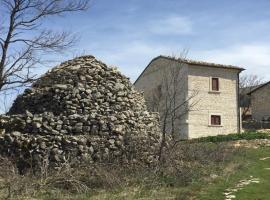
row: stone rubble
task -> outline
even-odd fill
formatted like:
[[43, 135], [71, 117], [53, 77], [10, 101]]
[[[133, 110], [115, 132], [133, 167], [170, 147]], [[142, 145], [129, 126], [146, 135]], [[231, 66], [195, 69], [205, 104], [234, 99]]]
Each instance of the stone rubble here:
[[270, 157], [265, 157], [263, 158], [258, 159], [262, 161], [270, 159]]
[[258, 183], [256, 184], [260, 183], [260, 179], [256, 178], [253, 178], [253, 176], [250, 176], [250, 179], [247, 179], [239, 181], [234, 188], [230, 188], [226, 189], [224, 193], [223, 193], [225, 197], [225, 200], [229, 200], [236, 199], [236, 195], [233, 194], [241, 190], [245, 187], [253, 183]]
[[270, 139], [257, 139], [253, 140], [239, 140], [231, 142], [228, 144], [230, 145], [237, 148], [239, 147], [250, 148], [256, 149], [260, 147], [270, 147]]
[[116, 68], [112, 68], [101, 62], [96, 60], [93, 56], [83, 56], [65, 62], [49, 71], [34, 83], [31, 88], [25, 90], [15, 101], [9, 112], [5, 115], [0, 115], [0, 153], [9, 156], [26, 160], [31, 159], [32, 162], [38, 162], [45, 158], [54, 163], [64, 162], [71, 158], [79, 160], [90, 160], [91, 162], [120, 160], [125, 163], [134, 162], [142, 162], [150, 164], [157, 159], [156, 153], [161, 139], [161, 134], [159, 128], [159, 117], [157, 113], [151, 113], [147, 111], [143, 95], [134, 89], [128, 78], [120, 74]]

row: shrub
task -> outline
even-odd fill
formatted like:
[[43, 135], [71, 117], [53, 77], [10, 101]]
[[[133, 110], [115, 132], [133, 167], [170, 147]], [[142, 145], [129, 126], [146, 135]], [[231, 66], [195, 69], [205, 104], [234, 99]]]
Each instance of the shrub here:
[[111, 190], [118, 189], [124, 189], [132, 186], [137, 187], [155, 188], [166, 187], [187, 186], [193, 182], [201, 180], [204, 177], [209, 177], [212, 173], [217, 174], [221, 173], [225, 162], [231, 159], [236, 149], [230, 147], [224, 143], [214, 144], [216, 143], [192, 143], [185, 141], [173, 145], [169, 145], [164, 153], [165, 155], [158, 165], [149, 167], [144, 165], [126, 165], [114, 163], [99, 164], [85, 163], [74, 165], [74, 163], [66, 163], [60, 168], [52, 170], [47, 168], [45, 164], [39, 174], [33, 174], [30, 169], [28, 174], [21, 175], [14, 170], [10, 171], [10, 169], [14, 169], [11, 162], [5, 161], [6, 165], [0, 166], [0, 179], [4, 181], [0, 183], [0, 197], [9, 197], [14, 198], [23, 196], [34, 197], [46, 193], [52, 193], [59, 190], [61, 194], [69, 195], [80, 194], [89, 194], [94, 192], [99, 189]]
[[220, 135], [216, 136], [212, 136], [204, 137], [196, 139], [191, 140], [191, 142], [223, 142], [228, 141], [245, 140], [263, 139], [270, 139], [270, 135], [269, 133], [261, 132], [244, 132], [246, 133], [236, 134]]

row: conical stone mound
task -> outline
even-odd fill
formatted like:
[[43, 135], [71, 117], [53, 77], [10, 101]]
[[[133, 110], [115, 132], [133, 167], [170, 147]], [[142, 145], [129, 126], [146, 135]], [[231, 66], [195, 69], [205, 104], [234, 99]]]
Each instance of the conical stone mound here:
[[120, 160], [123, 162], [139, 162], [152, 163], [156, 158], [156, 152], [160, 142], [160, 133], [157, 114], [148, 112], [142, 94], [134, 90], [134, 89], [128, 78], [122, 75], [114, 68], [110, 68], [103, 63], [97, 60], [92, 56], [83, 56], [65, 62], [49, 71], [33, 84], [32, 88], [28, 89], [16, 99], [8, 114], [0, 116], [0, 129], [2, 129], [2, 134], [0, 138], [0, 151], [5, 155], [22, 158], [26, 160], [31, 157], [36, 163], [45, 158], [54, 163], [64, 162], [70, 158], [79, 160], [104, 161]]

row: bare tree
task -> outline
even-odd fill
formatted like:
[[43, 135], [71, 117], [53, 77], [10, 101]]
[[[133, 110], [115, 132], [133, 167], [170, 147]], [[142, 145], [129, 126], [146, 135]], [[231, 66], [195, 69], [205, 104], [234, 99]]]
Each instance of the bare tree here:
[[156, 87], [152, 92], [151, 96], [148, 100], [148, 106], [150, 110], [160, 113], [160, 118], [162, 133], [162, 141], [159, 156], [161, 160], [163, 150], [166, 144], [166, 140], [167, 136], [172, 137], [175, 142], [179, 141], [179, 137], [177, 137], [180, 133], [179, 127], [182, 122], [186, 120], [186, 114], [194, 109], [199, 100], [198, 98], [194, 98], [198, 95], [198, 90], [188, 91], [187, 86], [187, 78], [185, 70], [185, 65], [183, 55], [179, 57], [172, 57], [171, 59], [177, 62], [170, 62], [169, 66], [164, 67], [160, 69], [160, 73], [162, 76], [162, 80], [161, 84], [156, 86]]
[[12, 90], [3, 90], [0, 94], [1, 94], [0, 97], [0, 114], [5, 113], [7, 113], [10, 107], [14, 96], [16, 96], [21, 92], [20, 89], [21, 88], [16, 88]]
[[242, 119], [245, 120], [247, 119], [249, 115], [251, 103], [249, 94], [248, 93], [255, 89], [264, 82], [262, 77], [260, 77], [256, 75], [250, 74], [245, 74], [247, 75], [242, 75], [240, 78], [239, 84], [240, 90], [240, 106], [242, 109]]
[[250, 90], [250, 87], [255, 87], [263, 83], [264, 82], [262, 77], [260, 77], [257, 75], [249, 74], [247, 74], [240, 77], [240, 83], [239, 81], [240, 86], [238, 87], [243, 88], [249, 88]]
[[0, 24], [0, 92], [24, 86], [32, 82], [36, 77], [33, 72], [33, 68], [38, 66], [44, 62], [44, 56], [42, 60], [42, 53], [58, 53], [62, 52], [73, 45], [77, 38], [72, 33], [64, 31], [60, 32], [57, 32], [51, 29], [43, 27], [44, 20], [51, 17], [59, 16], [66, 13], [86, 10], [89, 4], [89, 0], [0, 0], [1, 19]]

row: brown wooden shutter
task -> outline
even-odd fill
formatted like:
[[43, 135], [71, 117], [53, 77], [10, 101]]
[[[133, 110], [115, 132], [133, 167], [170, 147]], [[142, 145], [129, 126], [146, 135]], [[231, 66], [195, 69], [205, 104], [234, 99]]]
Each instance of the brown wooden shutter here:
[[212, 90], [215, 91], [219, 91], [219, 79], [217, 78], [212, 78]]
[[221, 125], [221, 121], [220, 116], [216, 116], [216, 125]]
[[214, 125], [215, 123], [215, 121], [214, 116], [211, 116], [211, 125]]
[[211, 125], [221, 125], [221, 116], [217, 115], [211, 115]]

